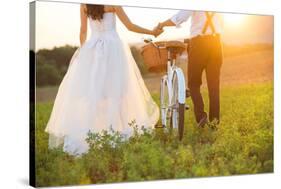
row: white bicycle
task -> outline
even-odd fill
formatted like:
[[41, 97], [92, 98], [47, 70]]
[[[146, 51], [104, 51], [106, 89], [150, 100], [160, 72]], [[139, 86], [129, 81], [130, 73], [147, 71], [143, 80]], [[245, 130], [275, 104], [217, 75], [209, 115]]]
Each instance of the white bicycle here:
[[177, 66], [177, 59], [181, 53], [186, 50], [186, 44], [182, 42], [178, 41], [168, 41], [163, 43], [159, 46], [151, 41], [144, 41], [148, 43], [153, 43], [155, 47], [159, 48], [166, 49], [167, 53], [163, 53], [167, 56], [166, 69], [166, 74], [161, 78], [160, 89], [161, 116], [161, 121], [162, 125], [155, 127], [160, 128], [170, 128], [174, 129], [174, 128], [178, 130], [179, 140], [181, 140], [183, 136], [184, 130], [184, 124], [185, 110], [190, 108], [185, 105], [186, 97], [190, 96], [189, 95], [186, 89], [184, 73], [183, 73], [182, 69]]

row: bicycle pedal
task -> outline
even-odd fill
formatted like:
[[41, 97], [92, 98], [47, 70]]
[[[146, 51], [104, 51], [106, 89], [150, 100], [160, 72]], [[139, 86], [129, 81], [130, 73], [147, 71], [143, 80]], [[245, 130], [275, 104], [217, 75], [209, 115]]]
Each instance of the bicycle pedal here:
[[189, 89], [186, 89], [186, 98], [187, 98], [191, 96], [190, 91]]
[[189, 105], [185, 105], [185, 110], [189, 110], [190, 108], [190, 106]]
[[176, 104], [175, 104], [171, 106], [171, 109], [178, 109], [178, 105]]

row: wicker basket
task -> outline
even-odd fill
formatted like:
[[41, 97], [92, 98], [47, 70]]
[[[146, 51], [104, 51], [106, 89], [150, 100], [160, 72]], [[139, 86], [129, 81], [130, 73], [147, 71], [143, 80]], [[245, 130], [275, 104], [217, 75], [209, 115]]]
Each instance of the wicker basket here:
[[155, 43], [150, 43], [144, 46], [141, 53], [144, 59], [144, 63], [147, 67], [149, 72], [161, 72], [165, 70], [167, 65], [168, 57], [167, 49], [165, 47], [165, 42], [157, 42]]

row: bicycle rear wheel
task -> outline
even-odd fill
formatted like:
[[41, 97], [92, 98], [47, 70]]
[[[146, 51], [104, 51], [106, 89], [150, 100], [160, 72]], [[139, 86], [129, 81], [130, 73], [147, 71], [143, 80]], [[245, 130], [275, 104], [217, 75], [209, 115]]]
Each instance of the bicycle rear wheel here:
[[178, 131], [179, 140], [182, 140], [184, 131], [184, 120], [185, 114], [184, 116], [185, 110], [185, 104], [183, 103], [179, 103], [178, 98], [178, 81], [177, 74], [175, 74], [174, 73], [172, 82], [173, 86], [173, 90], [172, 105], [171, 122], [171, 128], [176, 128]]

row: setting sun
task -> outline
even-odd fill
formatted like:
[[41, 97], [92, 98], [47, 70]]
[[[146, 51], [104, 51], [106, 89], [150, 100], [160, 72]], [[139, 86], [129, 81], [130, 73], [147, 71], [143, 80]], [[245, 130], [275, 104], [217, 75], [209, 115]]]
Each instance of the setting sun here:
[[235, 26], [241, 25], [244, 21], [245, 20], [245, 16], [244, 15], [234, 14], [224, 14], [224, 20], [225, 24]]

